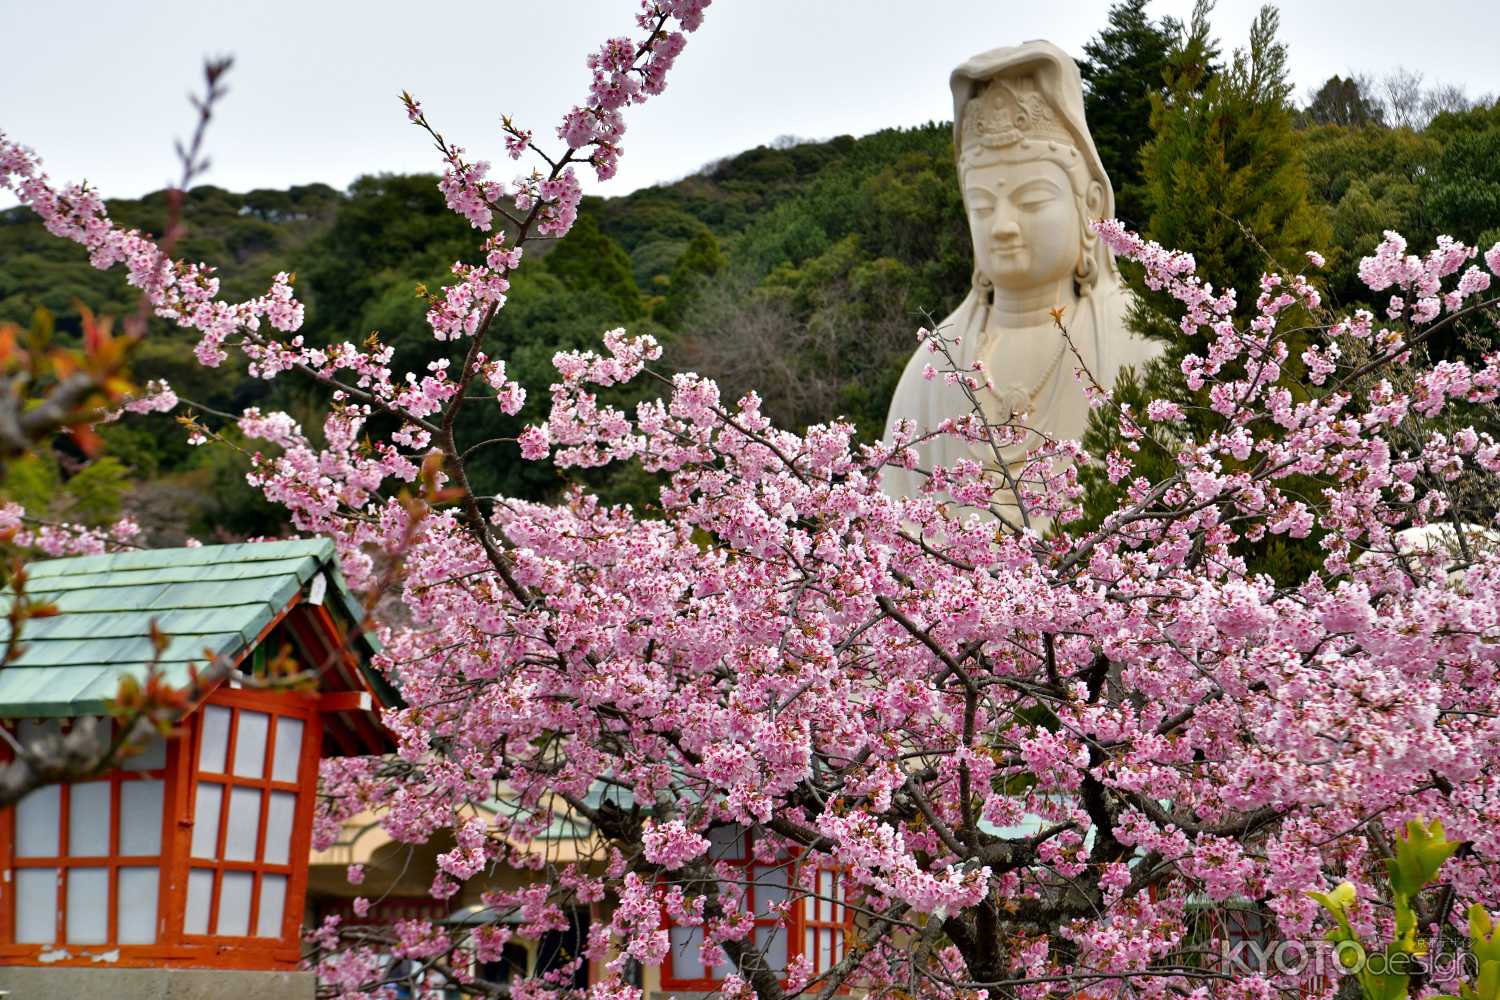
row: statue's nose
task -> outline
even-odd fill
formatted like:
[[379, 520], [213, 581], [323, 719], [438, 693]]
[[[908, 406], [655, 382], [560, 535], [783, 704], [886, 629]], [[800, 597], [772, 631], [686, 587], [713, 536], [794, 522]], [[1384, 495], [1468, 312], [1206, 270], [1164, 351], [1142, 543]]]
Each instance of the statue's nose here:
[[1015, 219], [1009, 215], [997, 212], [992, 225], [991, 234], [993, 239], [1002, 242], [1009, 242], [1019, 238], [1021, 229]]

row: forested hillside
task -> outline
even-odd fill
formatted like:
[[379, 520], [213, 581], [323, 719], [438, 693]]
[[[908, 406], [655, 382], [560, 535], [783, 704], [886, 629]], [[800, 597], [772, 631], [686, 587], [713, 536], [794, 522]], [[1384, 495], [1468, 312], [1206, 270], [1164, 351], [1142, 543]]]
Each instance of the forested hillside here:
[[[668, 366], [713, 374], [731, 395], [756, 388], [773, 418], [792, 427], [846, 415], [868, 436], [879, 435], [891, 389], [922, 325], [949, 312], [970, 286], [970, 253], [946, 122], [751, 150], [674, 183], [585, 203], [580, 224], [560, 243], [531, 248], [498, 322], [496, 349], [531, 393], [518, 419], [494, 412], [463, 431], [474, 441], [509, 437], [544, 413], [554, 351], [594, 345], [602, 331], [621, 324], [663, 339]], [[1124, 205], [1147, 234], [1172, 239], [1219, 268], [1259, 272], [1268, 252], [1315, 243], [1329, 256], [1328, 292], [1343, 303], [1356, 296], [1356, 261], [1394, 222], [1420, 247], [1441, 231], [1484, 246], [1500, 238], [1500, 109], [1483, 101], [1392, 128], [1380, 113], [1350, 116], [1348, 93], [1338, 114], [1316, 100], [1298, 112], [1285, 91], [1262, 82], [1278, 69], [1261, 67], [1256, 90], [1237, 86], [1234, 63], [1222, 63], [1214, 40], [1193, 36], [1193, 26], [1145, 20], [1143, 0], [1116, 6], [1110, 28], [1089, 48], [1085, 76], [1109, 168], [1128, 180]], [[343, 193], [321, 184], [240, 194], [202, 185], [186, 198], [181, 256], [215, 263], [231, 298], [263, 291], [275, 270], [290, 267], [307, 308], [306, 336], [314, 340], [381, 338], [396, 348], [402, 368], [441, 356], [424, 320], [424, 291], [440, 287], [453, 260], [472, 256], [477, 240], [466, 222], [445, 209], [434, 176], [364, 176]], [[128, 509], [156, 540], [231, 538], [282, 530], [278, 516], [243, 484], [244, 456], [224, 448], [193, 448], [165, 419], [130, 418], [102, 428], [107, 458], [86, 462], [66, 444], [24, 463], [3, 488], [33, 510], [96, 521]], [[72, 244], [48, 236], [33, 217], [19, 209], [0, 214], [0, 320], [29, 326], [38, 307], [54, 313], [60, 338], [77, 337], [80, 305], [117, 316], [136, 308], [118, 273], [95, 271]], [[134, 364], [141, 375], [164, 376], [200, 412], [236, 413], [248, 405], [286, 408], [311, 428], [320, 423], [310, 393], [262, 384], [232, 362], [217, 371], [198, 367], [186, 337], [158, 324]], [[519, 462], [513, 444], [491, 444], [482, 492], [537, 498], [555, 495], [566, 483], [547, 467]], [[114, 218], [150, 231], [163, 225], [165, 197], [109, 202]], [[601, 484], [612, 497], [649, 504], [648, 484], [626, 476]], [[1216, 214], [1237, 220], [1265, 218], [1263, 233], [1215, 226]], [[1258, 210], [1210, 202], [1231, 197]]]

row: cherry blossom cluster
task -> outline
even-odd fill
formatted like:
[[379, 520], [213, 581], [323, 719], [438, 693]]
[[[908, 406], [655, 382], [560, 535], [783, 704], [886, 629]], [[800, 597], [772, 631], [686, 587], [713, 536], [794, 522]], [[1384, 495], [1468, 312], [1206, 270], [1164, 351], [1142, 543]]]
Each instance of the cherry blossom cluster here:
[[[648, 35], [641, 44], [628, 37], [610, 38], [587, 61], [593, 75], [590, 105], [572, 108], [556, 133], [572, 149], [591, 149], [590, 160], [600, 181], [609, 179], [616, 172], [625, 125], [621, 110], [632, 104], [637, 104], [664, 91], [667, 74], [687, 42], [683, 32], [694, 32], [702, 23], [703, 12], [712, 0], [670, 0], [664, 3], [642, 0], [638, 26]], [[682, 32], [663, 30], [668, 21], [676, 21]]]
[[165, 379], [152, 379], [136, 393], [123, 403], [123, 411], [135, 414], [144, 414], [156, 412], [166, 413], [176, 409], [180, 401], [176, 393]]
[[141, 530], [139, 524], [129, 516], [120, 518], [112, 524], [102, 528], [67, 522], [51, 522], [29, 516], [23, 506], [13, 501], [0, 505], [0, 535], [7, 544], [22, 549], [31, 549], [50, 557], [102, 554], [134, 547]]
[[[664, 477], [659, 515], [648, 519], [578, 491], [556, 507], [510, 501], [491, 507], [481, 533], [459, 516], [438, 517], [404, 553], [406, 627], [390, 630], [386, 665], [412, 706], [388, 719], [403, 746], [401, 763], [324, 775], [333, 801], [386, 801], [388, 826], [404, 839], [426, 839], [503, 781], [516, 811], [455, 827], [455, 837], [487, 836], [486, 861], [526, 868], [546, 854], [545, 825], [561, 813], [592, 825], [598, 854], [541, 870], [554, 903], [604, 895], [616, 908], [589, 953], [617, 973], [625, 957], [658, 965], [671, 945], [661, 920], [696, 928], [736, 989], [772, 998], [789, 988], [751, 947], [743, 870], [718, 861], [710, 845], [721, 830], [748, 832], [765, 862], [788, 865], [791, 896], [818, 894], [817, 871], [839, 870], [867, 941], [848, 961], [796, 981], [873, 988], [916, 981], [933, 997], [999, 991], [1035, 998], [1120, 981], [1156, 996], [1177, 989], [1240, 996], [1303, 985], [1294, 974], [1226, 984], [1196, 977], [1175, 958], [1208, 904], [1256, 900], [1283, 934], [1312, 940], [1317, 909], [1304, 894], [1332, 872], [1355, 873], [1372, 900], [1382, 884], [1369, 833], [1418, 814], [1440, 817], [1474, 852], [1450, 864], [1456, 902], [1500, 902], [1491, 758], [1500, 748], [1500, 556], [1483, 524], [1467, 530], [1463, 563], [1412, 534], [1445, 514], [1450, 483], [1500, 472], [1500, 446], [1482, 426], [1435, 429], [1421, 422], [1497, 399], [1500, 355], [1425, 364], [1412, 355], [1447, 316], [1483, 307], [1490, 276], [1467, 266], [1477, 251], [1446, 242], [1427, 260], [1440, 272], [1434, 296], [1425, 262], [1385, 287], [1443, 303], [1441, 316], [1379, 328], [1367, 314], [1329, 324], [1296, 395], [1284, 329], [1321, 305], [1313, 277], [1267, 275], [1248, 323], [1233, 320], [1235, 296], [1199, 281], [1192, 261], [1105, 226], [1107, 237], [1181, 303], [1203, 345], [1183, 365], [1224, 428], [1177, 447], [1173, 476], [1130, 480], [1128, 453], [1114, 456], [1131, 491], [1126, 507], [1092, 531], [1061, 524], [1046, 539], [957, 512], [935, 491], [898, 501], [879, 493], [877, 471], [906, 445], [863, 446], [838, 422], [794, 434], [773, 427], [753, 394], [730, 404], [707, 379], [676, 374], [669, 394], [628, 413], [600, 402], [598, 391], [640, 376], [661, 353], [655, 342], [613, 330], [600, 351], [558, 354], [551, 416], [529, 432], [530, 456], [583, 467], [634, 461]], [[1237, 544], [1273, 533], [1320, 539], [1325, 569], [1291, 587], [1247, 573]], [[1155, 425], [1184, 429], [1182, 405], [1156, 401], [1138, 416], [1118, 407], [1137, 447], [1155, 447]], [[997, 952], [964, 928], [991, 906], [1024, 947]], [[1005, 489], [971, 463], [931, 472], [947, 493]], [[1076, 506], [1076, 482], [1060, 476], [1028, 487], [1059, 512]], [[446, 893], [479, 861], [478, 844], [443, 863]], [[648, 819], [590, 803], [602, 789], [648, 811]], [[1284, 491], [1293, 474], [1329, 483], [1321, 498]], [[955, 423], [946, 433], [985, 434], [984, 421]], [[925, 944], [932, 920], [953, 944]]]

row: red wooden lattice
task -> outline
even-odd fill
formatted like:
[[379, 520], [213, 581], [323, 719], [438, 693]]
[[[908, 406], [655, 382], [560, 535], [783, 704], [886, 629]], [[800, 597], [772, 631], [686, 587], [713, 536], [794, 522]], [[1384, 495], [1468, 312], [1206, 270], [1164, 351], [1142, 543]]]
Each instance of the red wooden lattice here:
[[[841, 959], [853, 924], [852, 912], [844, 903], [843, 877], [837, 870], [825, 869], [817, 872], [816, 892], [809, 894], [798, 888], [800, 862], [794, 856], [769, 863], [755, 857], [750, 833], [734, 827], [720, 827], [710, 832], [710, 858], [744, 870], [745, 904], [754, 915], [753, 942], [773, 969], [782, 971], [799, 956], [806, 955], [816, 976]], [[701, 962], [702, 928], [676, 925], [664, 914], [663, 919], [672, 944], [662, 969], [662, 988], [710, 991], [721, 985], [732, 966], [724, 962], [711, 967]], [[787, 900], [790, 886], [791, 895], [804, 897], [787, 911], [784, 919], [771, 906]]]

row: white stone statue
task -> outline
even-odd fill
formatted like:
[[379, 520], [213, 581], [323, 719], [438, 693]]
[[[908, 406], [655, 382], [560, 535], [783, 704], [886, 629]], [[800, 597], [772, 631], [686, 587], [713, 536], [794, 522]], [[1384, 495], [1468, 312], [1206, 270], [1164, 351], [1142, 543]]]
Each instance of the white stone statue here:
[[[1078, 363], [1051, 315], [1058, 306], [1070, 338], [1095, 379], [1109, 388], [1125, 365], [1140, 368], [1160, 347], [1130, 332], [1124, 323], [1130, 300], [1111, 253], [1088, 227], [1091, 220], [1114, 215], [1113, 191], [1085, 123], [1080, 75], [1074, 61], [1050, 42], [1032, 41], [1020, 46], [991, 50], [964, 63], [951, 74], [958, 172], [973, 243], [975, 265], [972, 291], [940, 327], [943, 337], [960, 339], [952, 354], [960, 367], [981, 359], [994, 386], [977, 391], [987, 419], [1032, 427], [1024, 440], [1001, 450], [1013, 475], [1022, 471], [1024, 454], [1046, 437], [1081, 440], [1090, 412], [1083, 386], [1075, 376]], [[946, 364], [923, 345], [906, 366], [891, 402], [885, 434], [889, 442], [895, 421], [909, 418], [923, 431], [935, 429], [943, 419], [969, 414], [971, 405], [959, 387], [922, 377], [928, 363], [941, 370]], [[919, 470], [969, 457], [998, 472], [993, 447], [946, 436], [917, 446]], [[919, 471], [888, 467], [882, 475], [882, 489], [895, 497], [917, 495], [926, 477]]]

